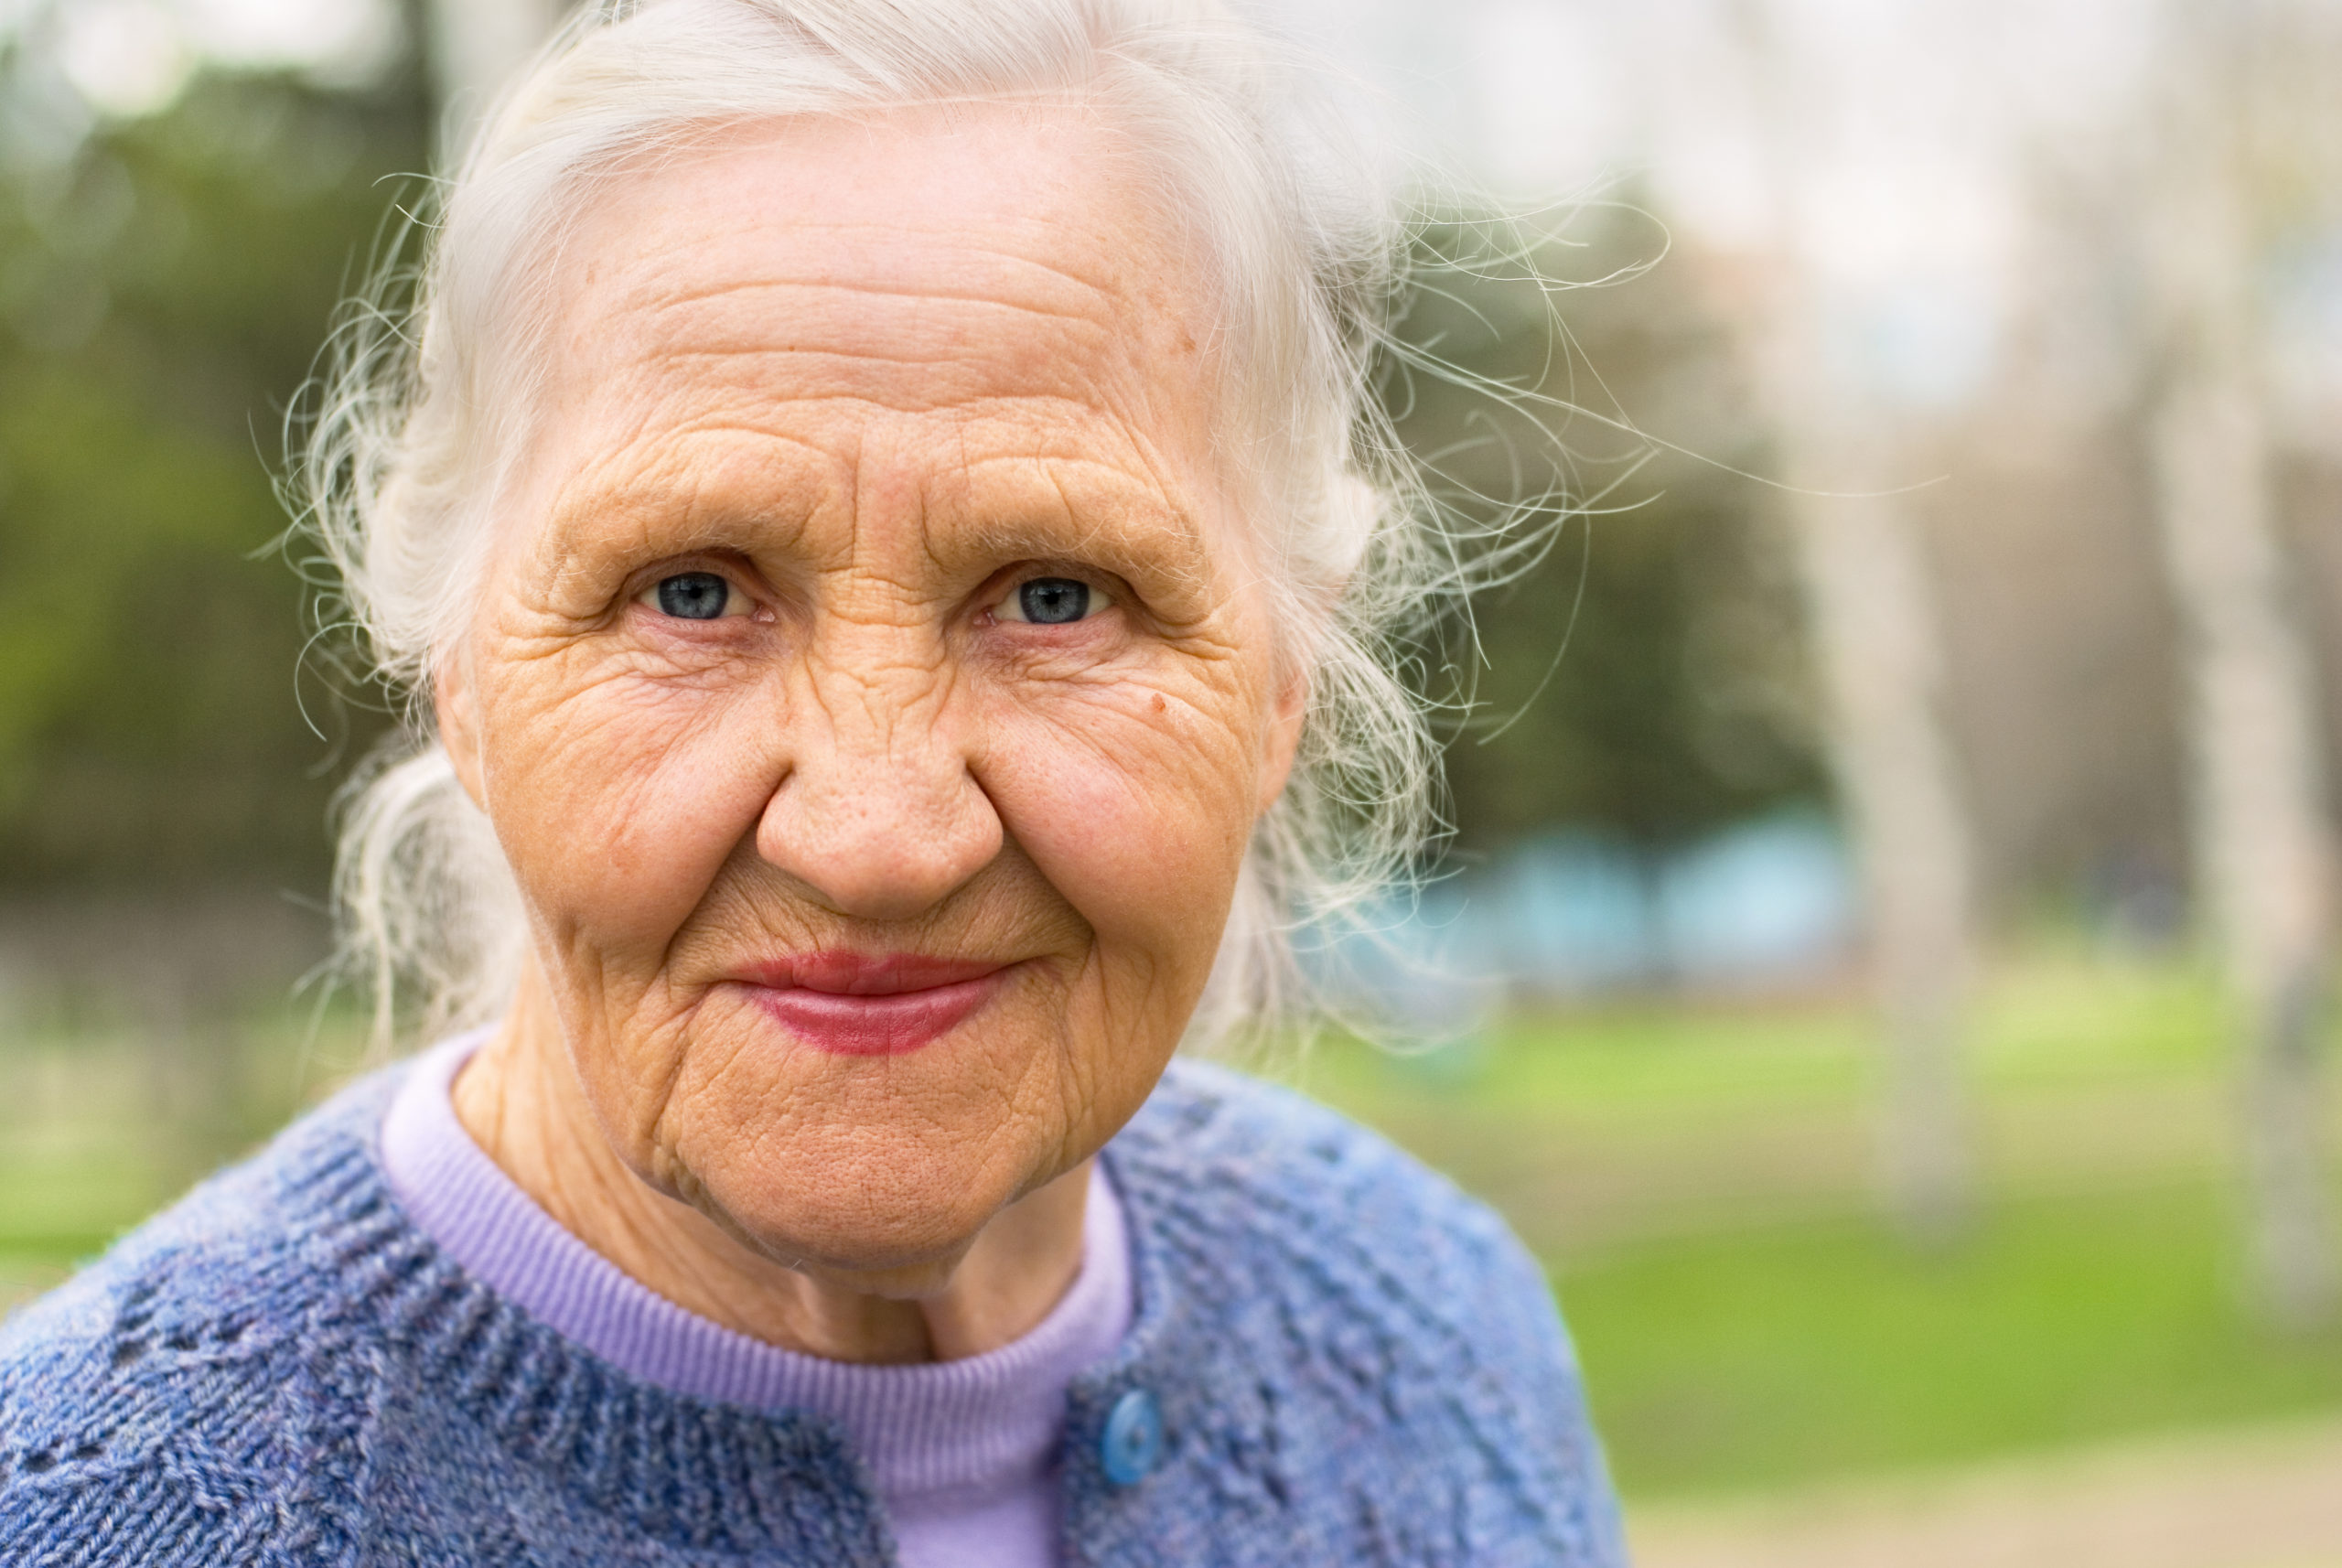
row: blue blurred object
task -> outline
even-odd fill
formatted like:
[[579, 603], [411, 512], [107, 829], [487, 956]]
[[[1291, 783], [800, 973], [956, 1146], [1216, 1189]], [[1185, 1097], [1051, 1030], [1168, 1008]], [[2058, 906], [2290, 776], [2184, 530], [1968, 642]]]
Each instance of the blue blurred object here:
[[1658, 879], [1657, 922], [1671, 974], [1687, 983], [1745, 985], [1805, 978], [1830, 966], [1844, 950], [1853, 926], [1853, 891], [1844, 847], [1833, 826], [1817, 813], [1786, 813], [1727, 831], [1667, 862]]
[[1469, 1038], [1503, 997], [1509, 983], [1509, 972], [1485, 940], [1489, 922], [1456, 881], [1437, 884], [1413, 897], [1392, 898], [1356, 915], [1343, 928], [1305, 933], [1295, 941], [1300, 961], [1316, 985], [1398, 1042], [1428, 1049], [1452, 1047]]
[[1621, 989], [1665, 985], [1758, 991], [1806, 984], [1834, 969], [1844, 958], [1857, 919], [1853, 881], [1843, 840], [1832, 823], [1817, 812], [1794, 810], [1736, 826], [1673, 854], [1650, 855], [1602, 834], [1558, 830], [1530, 841], [1497, 864], [1373, 908], [1340, 932], [1322, 932], [1302, 944], [1304, 961], [1321, 985], [1402, 1036], [1428, 1047], [1470, 1041], [1490, 1011], [1503, 1002], [1556, 1002]]
[[1482, 881], [1483, 892], [1470, 905], [1485, 929], [1482, 940], [1514, 991], [1551, 998], [1652, 980], [1659, 967], [1649, 867], [1628, 846], [1589, 833], [1554, 832], [1529, 841]]

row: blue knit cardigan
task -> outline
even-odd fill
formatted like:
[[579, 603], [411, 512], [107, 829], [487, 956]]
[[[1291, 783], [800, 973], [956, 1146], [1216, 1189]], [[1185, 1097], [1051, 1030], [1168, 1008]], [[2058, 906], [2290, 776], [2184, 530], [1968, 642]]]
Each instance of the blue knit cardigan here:
[[[386, 1186], [374, 1141], [399, 1069], [362, 1080], [127, 1238], [76, 1280], [0, 1324], [0, 1565], [428, 1565], [449, 1568], [880, 1565], [895, 1561], [888, 1529], [864, 1466], [826, 1418], [698, 1402], [634, 1380], [548, 1329], [458, 1266], [411, 1221]], [[1540, 1273], [1498, 1219], [1379, 1138], [1295, 1096], [1215, 1069], [1181, 1063], [1104, 1154], [1132, 1224], [1137, 1316], [1119, 1353], [1076, 1381], [1062, 1450], [1067, 1565], [1609, 1565], [1624, 1563], [1617, 1513], [1563, 1331]], [[1134, 1389], [1151, 1393], [1164, 1426], [1159, 1459], [1124, 1485], [1109, 1476], [1110, 1416]]]

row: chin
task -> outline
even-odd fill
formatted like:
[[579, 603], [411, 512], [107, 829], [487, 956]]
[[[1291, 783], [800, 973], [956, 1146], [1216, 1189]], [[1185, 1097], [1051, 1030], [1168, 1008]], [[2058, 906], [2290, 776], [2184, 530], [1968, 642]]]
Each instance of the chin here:
[[658, 1184], [692, 1204], [762, 1256], [789, 1264], [861, 1273], [932, 1268], [947, 1273], [1000, 1212], [1087, 1155], [1080, 1120], [1067, 1113], [1091, 1098], [1069, 1092], [1066, 1044], [1036, 998], [1015, 997], [917, 1050], [892, 1056], [836, 1055], [808, 1047], [750, 1004], [703, 1015], [659, 1124]]
[[1000, 1149], [941, 1148], [908, 1129], [890, 1139], [865, 1126], [853, 1132], [851, 1149], [813, 1150], [830, 1139], [793, 1139], [773, 1162], [728, 1162], [696, 1174], [694, 1204], [762, 1255], [790, 1266], [858, 1274], [933, 1270], [945, 1278], [991, 1219], [1039, 1181], [1020, 1178]]

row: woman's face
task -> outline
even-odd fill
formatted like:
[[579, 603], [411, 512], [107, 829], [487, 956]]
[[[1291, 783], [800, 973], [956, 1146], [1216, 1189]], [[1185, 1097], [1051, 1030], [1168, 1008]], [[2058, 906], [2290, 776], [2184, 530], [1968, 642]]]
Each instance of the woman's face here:
[[521, 479], [501, 511], [476, 613], [439, 685], [441, 725], [467, 784], [491, 819], [530, 910], [538, 968], [599, 1131], [632, 1169], [782, 1262], [858, 1271], [951, 1261], [1002, 1207], [1086, 1159], [1144, 1100], [1174, 1047], [1209, 972], [1254, 820], [1284, 783], [1298, 714], [1214, 448], [1207, 294], [1125, 160], [1076, 112], [999, 109], [767, 128], [615, 182], [558, 254], [550, 364]]

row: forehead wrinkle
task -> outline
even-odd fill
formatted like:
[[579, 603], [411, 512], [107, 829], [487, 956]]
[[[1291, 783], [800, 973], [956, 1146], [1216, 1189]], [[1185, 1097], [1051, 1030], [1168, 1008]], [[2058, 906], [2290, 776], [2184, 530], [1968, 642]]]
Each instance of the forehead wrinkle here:
[[1025, 262], [1027, 271], [1073, 283], [1079, 290], [1096, 298], [1094, 309], [1047, 300], [1013, 298], [974, 288], [961, 289], [925, 281], [890, 285], [876, 280], [765, 278], [714, 281], [697, 288], [682, 287], [661, 278], [648, 298], [615, 301], [618, 308], [654, 317], [689, 313], [693, 306], [728, 299], [782, 295], [819, 299], [828, 294], [878, 300], [910, 299], [1103, 328], [1130, 296], [1113, 285], [1093, 283], [1047, 263]]
[[[885, 596], [908, 610], [932, 596], [933, 589], [919, 583], [911, 573], [911, 564], [905, 552], [887, 548], [896, 534], [900, 533], [916, 548], [908, 554], [925, 557], [931, 565], [941, 566], [933, 551], [928, 474], [916, 472], [903, 477], [899, 487], [911, 505], [908, 516], [900, 516], [884, 508], [865, 509], [862, 503], [873, 463], [883, 459], [874, 456], [866, 426], [854, 426], [853, 460], [846, 465], [849, 496], [846, 548], [836, 574], [847, 583], [849, 597], [865, 602], [875, 596], [851, 593], [855, 585], [873, 580], [894, 592]], [[881, 524], [887, 537], [879, 537]]]
[[[607, 320], [651, 323], [682, 317], [682, 343], [646, 343], [658, 330], [632, 333], [635, 360], [749, 352], [782, 346], [794, 354], [822, 354], [802, 340], [853, 335], [863, 324], [837, 320], [836, 300], [926, 301], [972, 318], [949, 329], [916, 317], [911, 324], [945, 340], [936, 355], [879, 351], [865, 341], [829, 353], [921, 366], [964, 352], [968, 328], [990, 316], [1033, 318], [1051, 324], [1084, 351], [1127, 336], [1128, 322], [1143, 322], [1144, 337], [1175, 346], [1194, 340], [1180, 318], [1187, 312], [1165, 298], [1160, 286], [1133, 289], [1128, 267], [1114, 264], [1129, 245], [1098, 235], [1102, 271], [1093, 276], [1065, 256], [1065, 235], [1052, 231], [1042, 236], [1054, 254], [1047, 259], [973, 243], [906, 251], [898, 233], [869, 247], [873, 270], [901, 267], [906, 253], [921, 258], [914, 277], [897, 282], [872, 276], [840, 276], [835, 256], [812, 277], [775, 276], [789, 258], [786, 250], [768, 251], [756, 258], [757, 274], [679, 279], [677, 267], [661, 264], [661, 257], [686, 252], [693, 264], [709, 263], [707, 245], [631, 252], [607, 281], [589, 275], [574, 281], [572, 309]], [[694, 320], [719, 312], [693, 309], [729, 300], [749, 305], [763, 295], [794, 299], [797, 306], [747, 309], [744, 319]], [[972, 263], [991, 263], [982, 282], [965, 283]], [[719, 339], [703, 347], [689, 343], [695, 329]], [[907, 326], [898, 315], [880, 320], [899, 334]], [[1000, 343], [980, 347], [980, 358], [999, 358]], [[572, 336], [572, 354], [587, 343]], [[1036, 357], [1030, 344], [1015, 358]]]
[[[801, 276], [788, 272], [789, 249], [758, 247], [768, 274], [760, 279], [714, 282], [697, 289], [677, 280], [692, 269], [671, 264], [678, 255], [696, 263], [710, 252], [708, 235], [693, 243], [658, 239], [662, 226], [650, 226], [653, 239], [640, 239], [641, 223], [628, 226], [622, 263], [606, 281], [591, 261], [615, 214], [629, 205], [623, 199], [598, 211], [582, 242], [567, 253], [575, 291], [586, 296], [602, 288], [619, 290], [624, 307], [654, 309], [716, 297], [741, 288], [840, 288], [884, 296], [904, 295], [994, 306], [1009, 305], [988, 288], [954, 286], [974, 263], [992, 263], [994, 284], [1021, 274], [1044, 285], [1058, 284], [1101, 302], [1103, 319], [1112, 319], [1121, 302], [1132, 298], [1133, 269], [1114, 264], [1133, 250], [1127, 239], [1098, 228], [1081, 237], [1094, 242], [1101, 263], [1094, 272], [1068, 259], [1066, 224], [1035, 219], [1015, 221], [1013, 232], [1032, 240], [1032, 252], [980, 242], [971, 235], [956, 235], [949, 250], [930, 242], [911, 252], [937, 262], [927, 280], [893, 288], [876, 280], [879, 266], [898, 266], [906, 253], [899, 224], [792, 218], [788, 227], [790, 238], [800, 242], [866, 235], [863, 242], [836, 247], [824, 264], [812, 261]], [[735, 223], [716, 240], [747, 238], [751, 225]], [[1141, 280], [1155, 269], [1143, 265], [1133, 269]], [[1142, 248], [1161, 252], [1166, 247], [1153, 242]]]
[[[922, 365], [963, 355], [979, 322], [1004, 317], [1047, 323], [1081, 350], [1119, 336], [1117, 329], [1139, 304], [1119, 282], [1088, 278], [1062, 264], [977, 247], [962, 247], [952, 253], [996, 263], [980, 284], [961, 284], [971, 266], [929, 251], [917, 276], [900, 281], [825, 275], [805, 278], [769, 275], [779, 257], [759, 257], [764, 275], [714, 277], [697, 283], [682, 280], [653, 256], [634, 261], [607, 286], [586, 282], [572, 295], [572, 306], [588, 316], [640, 323], [632, 338], [635, 361], [777, 350]], [[910, 328], [939, 340], [937, 353], [882, 352], [858, 339], [851, 349], [806, 347], [806, 340], [867, 336], [866, 324], [855, 321], [851, 303], [864, 303], [877, 322], [898, 337]], [[947, 325], [918, 313], [908, 322], [884, 310], [887, 301], [919, 302], [968, 317]], [[1152, 335], [1176, 340], [1178, 327], [1168, 319], [1153, 324]], [[978, 358], [998, 358], [1002, 345], [996, 341], [979, 348]], [[883, 253], [887, 262], [900, 263], [900, 242]], [[691, 340], [699, 334], [717, 340], [702, 346]], [[659, 342], [664, 322], [666, 333], [682, 341]], [[1041, 285], [1018, 290], [1009, 285], [1018, 281]], [[1143, 319], [1170, 312], [1138, 312]], [[571, 338], [572, 353], [584, 345]]]
[[940, 356], [930, 359], [886, 356], [867, 352], [745, 349], [700, 351], [662, 356], [662, 360], [718, 365], [750, 359], [782, 359], [798, 367], [821, 361], [853, 366], [878, 364], [929, 371], [947, 368], [947, 372], [900, 381], [897, 388], [868, 386], [851, 391], [831, 388], [790, 396], [772, 386], [778, 376], [763, 377], [745, 371], [737, 376], [677, 382], [679, 392], [724, 394], [730, 412], [736, 416], [743, 402], [762, 409], [817, 408], [825, 405], [869, 409], [887, 413], [941, 412], [981, 405], [1060, 404], [1090, 415], [1111, 414], [1101, 402], [1075, 389], [1061, 391], [1003, 390], [972, 377], [950, 377], [947, 367], [966, 364], [964, 357]]
[[[733, 341], [644, 343], [612, 369], [729, 362], [777, 359], [808, 371], [842, 366], [902, 366], [922, 369], [960, 363], [977, 369], [1036, 363], [1059, 364], [1070, 370], [1137, 369], [1126, 352], [1108, 360], [1097, 350], [1116, 339], [1103, 322], [1002, 303], [955, 302], [955, 310], [983, 310], [1049, 323], [1059, 331], [1028, 331], [1011, 340], [1013, 348], [992, 342], [971, 349], [967, 323], [911, 333], [898, 322], [887, 322], [886, 333], [860, 331], [852, 344], [815, 341], [773, 342], [769, 338], [789, 336], [779, 323], [743, 324]], [[803, 339], [846, 336], [833, 321], [820, 330], [795, 335]], [[923, 297], [916, 291], [902, 291], [901, 298]], [[1092, 356], [1102, 361], [1094, 367], [1081, 363]]]
[[1138, 383], [1138, 401], [1153, 402], [1144, 388], [1164, 372], [1117, 344], [1101, 328], [1080, 334], [1090, 340], [1076, 343], [1073, 334], [1026, 333], [1004, 345], [972, 348], [941, 332], [892, 344], [866, 338], [847, 345], [741, 341], [725, 344], [650, 344], [611, 364], [597, 379], [633, 374], [651, 383], [658, 398], [688, 401], [747, 400], [754, 406], [775, 408], [862, 403], [896, 413], [980, 403], [1062, 403], [1089, 413], [1111, 413], [1112, 404], [1132, 395], [1123, 383]]
[[[849, 348], [747, 343], [718, 346], [645, 345], [583, 375], [573, 365], [570, 375], [589, 384], [574, 407], [586, 418], [619, 416], [639, 424], [673, 417], [661, 411], [697, 403], [707, 409], [690, 422], [729, 420], [747, 430], [757, 413], [833, 406], [908, 413], [991, 405], [1005, 409], [1063, 407], [1083, 421], [1105, 419], [1127, 439], [1139, 423], [1121, 410], [1132, 403], [1152, 410], [1165, 381], [1182, 374], [1177, 365], [1155, 366], [1115, 342], [1101, 329], [1088, 347], [1029, 335], [1006, 352], [995, 347], [973, 354], [953, 346], [931, 354], [894, 353], [864, 343]], [[913, 377], [867, 373], [894, 369], [926, 372]]]

